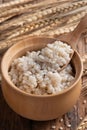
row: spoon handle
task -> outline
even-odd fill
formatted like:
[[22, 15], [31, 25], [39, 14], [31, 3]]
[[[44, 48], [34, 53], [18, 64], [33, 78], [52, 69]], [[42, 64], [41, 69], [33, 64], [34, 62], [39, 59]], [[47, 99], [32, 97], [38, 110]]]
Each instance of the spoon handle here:
[[87, 27], [87, 15], [85, 15], [81, 20], [80, 22], [74, 30], [74, 31], [71, 32], [71, 35], [68, 40], [70, 44], [71, 44], [74, 49], [76, 49], [77, 42], [79, 39], [81, 35], [85, 30]]
[[77, 44], [79, 39], [81, 35], [85, 30], [87, 27], [87, 13], [81, 20], [75, 29], [71, 32], [67, 34], [59, 36], [58, 35], [54, 35], [55, 38], [57, 38], [62, 41], [66, 42], [70, 45], [71, 45], [73, 49], [76, 49]]

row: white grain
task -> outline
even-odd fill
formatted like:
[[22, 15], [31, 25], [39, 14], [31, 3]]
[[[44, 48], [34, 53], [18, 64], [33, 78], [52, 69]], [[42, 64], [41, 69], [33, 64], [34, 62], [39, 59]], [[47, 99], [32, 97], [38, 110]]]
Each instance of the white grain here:
[[55, 41], [55, 42], [51, 44], [46, 44], [48, 45], [44, 48], [38, 51], [27, 52], [26, 55], [16, 59], [12, 62], [11, 67], [9, 74], [10, 77], [12, 81], [17, 87], [26, 92], [33, 94], [39, 95], [43, 95], [56, 94], [70, 86], [70, 83], [73, 81], [74, 77], [72, 74], [72, 67], [69, 65], [63, 70], [60, 72], [59, 71], [63, 65], [67, 63], [70, 59], [70, 55], [73, 51], [70, 46], [66, 44], [61, 42], [62, 41]]

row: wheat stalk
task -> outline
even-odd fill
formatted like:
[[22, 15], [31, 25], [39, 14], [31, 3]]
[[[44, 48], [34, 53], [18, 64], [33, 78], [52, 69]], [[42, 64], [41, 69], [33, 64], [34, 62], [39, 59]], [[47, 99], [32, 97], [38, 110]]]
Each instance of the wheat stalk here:
[[[80, 19], [82, 17], [87, 13], [87, 11], [84, 11], [80, 13], [75, 16], [73, 16], [70, 20], [64, 19], [65, 20], [61, 19], [57, 19], [55, 16], [55, 19], [51, 17], [51, 19], [45, 19], [45, 21], [41, 21], [38, 23], [39, 22], [29, 25], [28, 25], [22, 28], [23, 29], [20, 28], [15, 31], [11, 32], [8, 33], [8, 38], [6, 39], [11, 39], [16, 37], [19, 36], [23, 35], [28, 32], [30, 32], [28, 34], [32, 32], [30, 31], [34, 31], [31, 33], [36, 35], [40, 34], [43, 35], [44, 33], [48, 35], [48, 34], [52, 35], [53, 34], [62, 34], [63, 33], [72, 31], [77, 24], [76, 25], [71, 25], [74, 27], [69, 27], [70, 25], [69, 26], [70, 22], [72, 24], [73, 20], [75, 23], [75, 21]], [[58, 23], [59, 25], [59, 26], [64, 22], [66, 21], [68, 21], [65, 23], [67, 24], [68, 22], [68, 26], [64, 26], [63, 28], [54, 29], [56, 30], [53, 29], [55, 25], [57, 28]], [[39, 31], [35, 31], [35, 29], [39, 29]], [[45, 27], [41, 29], [40, 28], [40, 27]], [[2, 38], [3, 40], [5, 36], [6, 38], [5, 34], [4, 37]]]
[[4, 3], [0, 5], [0, 10], [3, 9], [1, 10], [6, 9], [8, 8], [6, 7], [12, 8], [10, 7], [16, 6], [22, 4], [24, 4], [33, 0], [18, 0], [20, 1], [17, 0], [15, 1], [11, 1], [7, 3]]
[[57, 26], [55, 30], [55, 27], [53, 30], [53, 28], [50, 30], [45, 30], [44, 32], [40, 32], [41, 36], [42, 35], [45, 33], [47, 35], [55, 35], [55, 34], [59, 35], [65, 33], [67, 33], [74, 30], [74, 29], [77, 25], [82, 17], [86, 15], [87, 14], [87, 10], [84, 11], [73, 16], [68, 20], [67, 21], [65, 25], [66, 26], [58, 27], [57, 29]]
[[[12, 24], [12, 27], [22, 26], [24, 24], [28, 24], [32, 22], [37, 21], [37, 20], [42, 18], [42, 19], [47, 16], [50, 15], [54, 14], [54, 13], [58, 15], [58, 18], [59, 16], [60, 18], [62, 13], [63, 13], [62, 18], [64, 14], [64, 13], [66, 10], [65, 6], [63, 10], [63, 8], [52, 7], [54, 8], [48, 9], [46, 10], [41, 12], [41, 11], [37, 13], [32, 16], [33, 15], [25, 16], [18, 21], [16, 19], [14, 22], [12, 21], [8, 23], [4, 24], [0, 26], [0, 31], [2, 31], [6, 29], [8, 29]], [[67, 8], [68, 11], [68, 13], [71, 8], [70, 4]], [[78, 3], [81, 4], [81, 2]], [[74, 4], [76, 5], [75, 2]], [[76, 9], [75, 12], [76, 14]], [[61, 14], [59, 15], [57, 14]], [[66, 17], [66, 14], [65, 15]]]
[[[0, 49], [2, 49], [5, 48], [6, 46], [8, 47], [16, 42], [15, 41], [19, 41], [19, 40], [22, 40], [22, 38], [25, 38], [26, 36], [23, 36], [21, 37], [21, 35], [19, 36], [18, 37], [14, 36], [11, 40], [10, 38], [6, 39], [6, 42], [3, 41], [3, 42], [0, 43], [0, 46], [1, 48]], [[75, 28], [76, 24], [75, 25], [73, 25], [73, 27], [71, 26], [69, 27], [69, 24], [68, 27], [67, 26], [66, 27], [64, 26], [64, 27], [63, 26], [61, 30], [59, 29], [59, 30], [54, 30], [52, 31], [53, 33], [52, 35], [54, 35], [55, 33], [57, 33], [57, 34], [65, 33], [65, 32], [69, 32], [72, 31]], [[55, 26], [55, 24], [61, 24], [61, 22], [64, 22], [64, 20], [63, 19], [57, 20], [56, 18], [54, 22], [55, 24], [52, 23], [50, 24], [50, 27], [48, 26], [49, 29], [50, 29], [50, 27]], [[37, 31], [36, 32], [34, 31], [34, 32], [32, 32], [32, 34], [28, 34], [29, 37], [30, 35], [38, 35], [38, 31]], [[43, 28], [42, 29], [39, 29], [40, 32], [40, 36], [41, 34], [46, 34], [46, 32], [43, 32], [43, 33], [40, 30], [42, 30]], [[76, 18], [74, 18], [75, 16], [72, 17], [72, 19], [76, 21], [77, 18], [77, 15]], [[69, 21], [67, 21], [68, 23], [72, 23], [72, 20], [70, 20], [70, 22]], [[78, 13], [79, 19], [81, 16]], [[51, 32], [48, 33], [51, 34]], [[45, 29], [44, 31], [46, 31]], [[84, 13], [83, 14], [84, 14]], [[73, 18], [74, 18], [74, 19]], [[72, 24], [71, 25], [72, 25]], [[57, 32], [56, 32], [57, 31]], [[23, 35], [23, 34], [22, 34]], [[3, 47], [4, 46], [4, 47]]]
[[[83, 6], [86, 6], [87, 5], [87, 1], [83, 1], [76, 3], [72, 3], [72, 6], [70, 3], [67, 7], [65, 4], [59, 7], [57, 4], [55, 7], [54, 7], [50, 9], [45, 10], [44, 8], [44, 11], [39, 11], [39, 12], [38, 16], [37, 13], [33, 15], [35, 16], [33, 17], [38, 17], [36, 18], [38, 19], [50, 14], [53, 15], [51, 14], [58, 13], [59, 14], [68, 12], [72, 10], [74, 10]], [[5, 15], [10, 13], [11, 11], [11, 15], [13, 13], [19, 13], [21, 9], [23, 12], [24, 10], [23, 6], [22, 8], [20, 5], [20, 8], [13, 8], [13, 11], [11, 10], [10, 9], [8, 13], [8, 11], [1, 13], [0, 15], [1, 17], [3, 13], [5, 13]], [[31, 16], [29, 16], [25, 18], [29, 21], [27, 22], [30, 22], [35, 21], [36, 19], [32, 19], [32, 15], [30, 19], [29, 17]], [[34, 7], [34, 5], [31, 6], [33, 7], [29, 7], [28, 4], [25, 8], [27, 9], [30, 8], [30, 9]], [[41, 4], [38, 5], [37, 3], [37, 7], [41, 5], [42, 4], [44, 7], [44, 4], [47, 4], [45, 3], [41, 3]], [[36, 8], [36, 5], [35, 6]]]
[[49, 2], [45, 0], [43, 2], [41, 1], [40, 3], [40, 1], [36, 3], [34, 0], [33, 3], [28, 2], [30, 3], [26, 3], [22, 5], [18, 4], [20, 5], [17, 5], [17, 7], [12, 8], [4, 10], [2, 11], [1, 9], [0, 16], [0, 17], [4, 17], [11, 14], [15, 13], [16, 14], [20, 14], [26, 12], [28, 12], [29, 9], [33, 9], [46, 6], [47, 5], [51, 5], [52, 7], [52, 3], [54, 6], [55, 3], [59, 3], [55, 1], [57, 0], [54, 0], [54, 4], [53, 2]]
[[80, 124], [76, 130], [87, 130], [87, 115]]
[[[56, 3], [53, 3], [51, 6], [51, 4], [46, 6], [46, 3], [42, 3], [38, 5], [36, 3], [35, 7], [34, 5], [32, 6], [28, 6], [27, 4], [27, 8], [31, 9], [27, 11], [31, 14], [31, 15], [27, 14], [21, 15], [23, 16], [18, 18], [19, 21], [15, 20], [17, 19], [13, 20], [9, 21], [10, 22], [5, 23], [0, 26], [0, 30], [3, 30], [7, 28], [12, 25], [17, 26], [25, 24], [26, 22], [29, 23], [38, 19], [39, 17], [39, 19], [43, 17], [42, 16], [40, 13], [38, 14], [39, 10], [42, 9], [41, 10], [44, 9], [42, 10], [46, 10], [46, 8], [49, 8], [55, 6]], [[1, 23], [3, 18], [3, 20], [4, 22], [4, 19], [7, 19], [7, 16], [6, 18], [4, 17], [5, 18], [2, 17], [1, 19], [0, 17], [0, 21]], [[48, 16], [50, 12], [51, 13], [53, 12], [51, 10], [48, 10]], [[36, 14], [32, 17], [32, 14], [35, 13]], [[13, 14], [13, 16], [15, 15], [17, 14]], [[33, 10], [34, 10], [36, 11], [32, 11]], [[39, 9], [38, 11], [38, 7]], [[34, 12], [37, 12], [37, 13], [36, 13]], [[38, 17], [36, 16], [38, 15]], [[46, 7], [43, 7], [44, 6]], [[18, 9], [19, 11], [19, 8]], [[15, 13], [15, 10], [14, 11]], [[43, 12], [44, 14], [44, 11]]]
[[[57, 22], [59, 22], [59, 20], [57, 20], [58, 19], [58, 16], [54, 16], [49, 18], [49, 19], [45, 19], [43, 21], [38, 21], [38, 22], [28, 25], [27, 24], [23, 28], [19, 28], [18, 30], [13, 33], [13, 35], [11, 35], [10, 37], [8, 37], [8, 39], [14, 38], [12, 38], [17, 36], [22, 35], [28, 32], [34, 31], [35, 30], [44, 27], [48, 25], [52, 26], [58, 23]], [[79, 14], [78, 18], [79, 17], [79, 19], [82, 17], [87, 13], [87, 11], [82, 12], [81, 15]], [[59, 32], [63, 32], [61, 31], [61, 28]], [[47, 34], [50, 32], [46, 33]], [[70, 23], [68, 22], [68, 24]], [[72, 20], [73, 20], [73, 17]], [[53, 28], [52, 31], [53, 31]], [[58, 31], [55, 31], [58, 32]], [[74, 18], [75, 19], [75, 17]], [[49, 28], [49, 26], [48, 27]], [[67, 31], [67, 29], [66, 30]], [[68, 28], [68, 27], [67, 27]], [[47, 30], [46, 31], [47, 31]], [[51, 33], [51, 32], [50, 33]]]
[[[81, 17], [82, 16], [87, 13], [86, 7], [87, 3], [87, 0], [83, 0], [85, 1], [75, 2], [71, 4], [64, 4], [59, 7], [56, 3], [51, 6], [51, 4], [48, 4], [44, 9], [41, 3], [39, 4], [41, 8], [39, 10], [37, 5], [36, 9], [37, 9], [35, 14], [35, 11], [33, 15], [27, 15], [27, 13], [25, 17], [24, 14], [22, 19], [21, 15], [17, 20], [19, 21], [14, 20], [14, 19], [9, 21], [9, 22], [1, 24], [0, 29], [1, 33], [0, 38], [0, 50], [6, 48], [4, 47], [9, 47], [10, 45], [15, 43], [15, 41], [23, 39], [21, 37], [21, 36], [23, 37], [33, 35], [43, 35], [45, 34], [50, 35], [48, 34], [54, 35], [55, 33], [59, 35], [60, 34], [72, 31], [76, 26]], [[76, 14], [74, 13], [78, 13], [78, 16], [72, 16]], [[60, 29], [60, 25], [63, 25], [62, 29], [61, 27]], [[71, 16], [71, 18], [69, 21], [69, 17]], [[66, 26], [64, 25], [66, 22]], [[33, 4], [32, 7], [34, 7]], [[66, 5], [68, 6], [63, 6]], [[66, 20], [65, 18], [66, 15]], [[58, 27], [57, 29], [55, 28]], [[32, 11], [31, 12], [32, 14]], [[82, 11], [84, 12], [81, 12]]]

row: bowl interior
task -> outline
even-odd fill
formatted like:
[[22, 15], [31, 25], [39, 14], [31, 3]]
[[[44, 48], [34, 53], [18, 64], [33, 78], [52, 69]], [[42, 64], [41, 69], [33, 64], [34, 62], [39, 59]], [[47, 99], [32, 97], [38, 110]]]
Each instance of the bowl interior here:
[[[14, 85], [13, 84], [10, 79], [8, 75], [8, 71], [10, 67], [10, 65], [13, 60], [14, 59], [23, 55], [27, 52], [25, 51], [31, 51], [35, 50], [33, 51], [39, 50], [45, 47], [48, 43], [52, 43], [56, 40], [58, 40], [54, 38], [40, 37], [31, 37], [18, 43], [14, 45], [10, 48], [8, 50], [5, 54], [2, 60], [1, 67], [2, 75], [7, 82], [11, 84], [11, 86], [15, 87], [13, 88], [18, 88], [13, 86], [16, 86]], [[72, 87], [67, 88], [67, 90], [73, 87], [74, 85], [75, 87], [75, 85], [81, 77], [82, 73], [82, 63], [79, 55], [75, 50], [75, 52], [71, 61], [71, 65], [72, 64], [75, 71], [75, 78], [74, 83], [70, 86]], [[19, 89], [18, 91], [20, 91]]]

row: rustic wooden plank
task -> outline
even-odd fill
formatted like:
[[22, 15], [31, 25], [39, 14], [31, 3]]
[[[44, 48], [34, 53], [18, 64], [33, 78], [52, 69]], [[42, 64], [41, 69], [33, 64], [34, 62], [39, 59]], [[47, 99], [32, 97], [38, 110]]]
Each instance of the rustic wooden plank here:
[[0, 3], [3, 3], [13, 1], [11, 0], [0, 0]]
[[[60, 127], [63, 127], [64, 129], [65, 130], [75, 130], [78, 125], [81, 121], [80, 117], [84, 118], [87, 113], [87, 103], [85, 104], [83, 104], [84, 99], [85, 100], [87, 101], [87, 97], [80, 97], [78, 101], [74, 107], [67, 113], [61, 117], [51, 121], [47, 121], [43, 122], [34, 121], [27, 119], [24, 118], [20, 116], [11, 110], [5, 101], [2, 94], [1, 89], [0, 87], [0, 130], [6, 130], [4, 129], [9, 130], [59, 130]], [[87, 40], [85, 36], [85, 39], [83, 38], [80, 39], [78, 47], [78, 50], [81, 56], [83, 56], [86, 52], [87, 54]], [[87, 84], [87, 77], [83, 77], [83, 83], [85, 79]], [[68, 123], [71, 124], [71, 128], [68, 128], [67, 125]], [[7, 3], [7, 0], [4, 0], [5, 3], [6, 1]], [[4, 1], [1, 0], [0, 1], [1, 2], [3, 2]]]
[[0, 0], [0, 4], [3, 3], [3, 0]]
[[5, 2], [9, 2], [13, 0], [3, 0], [3, 4]]

